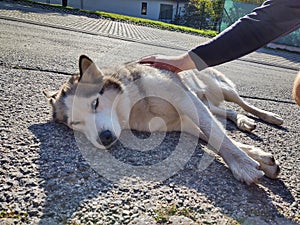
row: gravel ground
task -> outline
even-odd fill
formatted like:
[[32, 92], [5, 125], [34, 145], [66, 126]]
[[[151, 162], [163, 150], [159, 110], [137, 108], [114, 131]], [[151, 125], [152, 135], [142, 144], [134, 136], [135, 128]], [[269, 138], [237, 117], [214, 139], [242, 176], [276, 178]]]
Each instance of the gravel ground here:
[[[200, 172], [197, 166], [203, 156], [203, 145], [198, 145], [190, 160], [177, 174], [162, 182], [147, 181], [134, 177], [125, 177], [117, 183], [112, 183], [104, 177], [95, 172], [84, 158], [77, 144], [73, 134], [68, 128], [51, 122], [49, 108], [41, 90], [46, 86], [58, 87], [56, 82], [61, 83], [67, 77], [40, 72], [7, 69], [2, 67], [1, 72], [1, 166], [0, 178], [1, 182], [0, 206], [2, 219], [0, 221], [4, 224], [126, 224], [146, 224], [147, 219], [151, 225], [156, 221], [160, 222], [171, 221], [175, 224], [179, 224], [181, 219], [186, 224], [292, 224], [289, 218], [299, 223], [299, 171], [295, 171], [293, 164], [299, 164], [299, 154], [296, 147], [298, 132], [296, 124], [290, 124], [288, 119], [284, 128], [280, 129], [265, 125], [259, 127], [257, 133], [264, 134], [263, 140], [254, 134], [250, 135], [250, 142], [266, 149], [274, 152], [282, 167], [281, 179], [274, 181], [263, 177], [261, 184], [248, 186], [240, 183], [234, 179], [229, 171], [219, 159], [214, 160], [206, 170]], [[156, 151], [161, 151], [168, 155], [170, 150], [178, 138], [178, 133], [171, 133], [164, 139], [164, 144], [148, 155], [148, 159], [144, 163], [155, 163], [157, 159]], [[140, 157], [132, 158], [135, 153], [127, 153], [122, 146], [118, 146], [111, 150], [118, 158], [118, 152], [123, 152], [122, 156], [123, 160], [133, 160], [133, 164], [140, 165]], [[229, 123], [228, 128], [231, 135], [237, 138], [249, 140], [248, 135], [235, 130], [233, 126]], [[291, 107], [290, 117], [297, 114], [297, 107]], [[274, 139], [272, 131], [276, 129], [277, 143], [268, 139]], [[146, 134], [136, 134], [141, 138], [145, 138]]]
[[[142, 55], [160, 51], [165, 54], [168, 50], [151, 46], [92, 36], [22, 24], [1, 21], [0, 37], [4, 44], [0, 45], [1, 54], [0, 59], [0, 119], [1, 132], [0, 157], [0, 224], [144, 224], [263, 224], [300, 224], [299, 206], [300, 190], [299, 120], [300, 116], [298, 107], [292, 103], [290, 96], [290, 87], [295, 71], [243, 62], [234, 62], [218, 68], [235, 80], [241, 93], [249, 97], [259, 96], [263, 99], [247, 99], [257, 106], [279, 114], [286, 120], [282, 127], [274, 127], [257, 120], [259, 125], [252, 135], [239, 131], [230, 123], [226, 124], [229, 135], [242, 142], [255, 145], [273, 153], [281, 166], [282, 171], [279, 180], [261, 179], [260, 184], [248, 186], [235, 180], [230, 172], [219, 157], [214, 158], [206, 169], [202, 170], [199, 166], [209, 155], [203, 151], [208, 149], [192, 137], [174, 132], [164, 135], [159, 134], [133, 133], [141, 140], [163, 140], [150, 151], [137, 151], [119, 143], [110, 150], [111, 155], [121, 163], [125, 163], [139, 169], [143, 166], [150, 166], [170, 157], [175, 152], [180, 139], [186, 144], [185, 148], [190, 156], [184, 166], [180, 164], [172, 176], [159, 181], [123, 173], [111, 181], [111, 176], [117, 171], [110, 171], [109, 165], [100, 172], [97, 166], [91, 164], [86, 149], [98, 153], [83, 137], [74, 133], [66, 127], [52, 122], [50, 108], [41, 90], [48, 89], [56, 89], [67, 79], [66, 75], [59, 74], [54, 71], [63, 71], [70, 73], [77, 71], [75, 60], [82, 51], [102, 60], [100, 64], [108, 64], [113, 61], [137, 58]], [[131, 136], [127, 131], [122, 136], [124, 141]], [[190, 147], [196, 141], [196, 149]], [[93, 39], [95, 46], [88, 45]], [[180, 157], [172, 163], [180, 162]], [[21, 32], [20, 38], [16, 32]], [[246, 76], [251, 72], [252, 76]]]

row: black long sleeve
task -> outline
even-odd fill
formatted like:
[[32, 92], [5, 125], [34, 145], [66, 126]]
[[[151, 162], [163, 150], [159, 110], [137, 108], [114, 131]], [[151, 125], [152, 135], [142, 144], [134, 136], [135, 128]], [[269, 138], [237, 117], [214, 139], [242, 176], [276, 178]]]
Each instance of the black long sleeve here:
[[199, 70], [209, 66], [214, 66], [236, 59], [260, 48], [279, 37], [292, 31], [300, 27], [300, 0], [268, 0], [261, 6], [253, 10], [253, 12], [243, 17], [236, 22], [210, 41], [203, 44], [189, 51], [189, 54]]

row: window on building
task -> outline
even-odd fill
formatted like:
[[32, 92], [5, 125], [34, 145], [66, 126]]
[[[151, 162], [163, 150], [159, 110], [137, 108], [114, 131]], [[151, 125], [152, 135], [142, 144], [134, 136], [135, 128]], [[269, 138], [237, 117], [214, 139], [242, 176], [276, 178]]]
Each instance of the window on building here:
[[159, 19], [162, 20], [172, 20], [173, 18], [173, 5], [164, 4], [160, 4], [160, 10]]
[[146, 2], [142, 2], [141, 13], [143, 15], [147, 15], [147, 3]]

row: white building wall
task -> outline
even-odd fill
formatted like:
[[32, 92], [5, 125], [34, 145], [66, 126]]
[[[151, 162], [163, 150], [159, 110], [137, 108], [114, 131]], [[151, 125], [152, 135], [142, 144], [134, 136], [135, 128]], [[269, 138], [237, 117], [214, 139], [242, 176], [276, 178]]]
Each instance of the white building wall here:
[[130, 13], [133, 11], [135, 11], [137, 7], [136, 5], [132, 5], [132, 1], [134, 0], [97, 0], [83, 0], [83, 9], [85, 9], [95, 11], [102, 11], [115, 13], [119, 13], [119, 11], [122, 11]]
[[83, 1], [81, 0], [68, 0], [68, 5], [74, 7], [74, 8], [78, 8], [81, 9], [82, 7], [81, 8]]
[[60, 0], [51, 0], [51, 4], [62, 4], [62, 1]]
[[[82, 0], [83, 2], [83, 9], [86, 9], [96, 11], [96, 10], [109, 12], [138, 17], [157, 20], [159, 17], [160, 8], [160, 4], [168, 4], [173, 5], [173, 11], [175, 15], [176, 9], [176, 3], [173, 2], [175, 1], [166, 1], [154, 0], [150, 1], [136, 0], [109, 0], [111, 1], [103, 0]], [[141, 12], [142, 2], [146, 2], [147, 4], [147, 15], [142, 15]], [[70, 4], [72, 4], [77, 0], [71, 0], [69, 6], [74, 6]]]
[[53, 4], [57, 4], [61, 5], [62, 4], [62, 0], [34, 0], [32, 1], [46, 3]]
[[35, 2], [49, 3], [50, 3], [50, 0], [35, 0]]
[[[149, 1], [145, 0], [68, 0], [68, 6], [76, 8], [84, 9], [94, 11], [101, 11], [114, 13], [148, 19], [159, 20], [160, 9], [160, 5], [162, 4], [173, 5], [173, 18], [175, 17], [177, 4], [175, 1], [161, 0], [153, 0]], [[54, 4], [61, 4], [63, 0], [36, 0], [36, 1], [49, 3]], [[143, 2], [147, 3], [147, 14], [142, 16], [141, 12], [142, 4]], [[179, 7], [181, 10], [180, 14], [182, 15], [182, 11], [184, 7], [184, 3], [179, 3]]]

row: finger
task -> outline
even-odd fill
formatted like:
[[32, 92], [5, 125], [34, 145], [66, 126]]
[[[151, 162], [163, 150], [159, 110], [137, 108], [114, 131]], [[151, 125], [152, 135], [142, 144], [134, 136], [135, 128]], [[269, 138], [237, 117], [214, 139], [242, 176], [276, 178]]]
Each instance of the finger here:
[[154, 56], [147, 56], [149, 57], [144, 57], [138, 60], [138, 62], [143, 64], [144, 63], [154, 63], [156, 61], [156, 57]]

